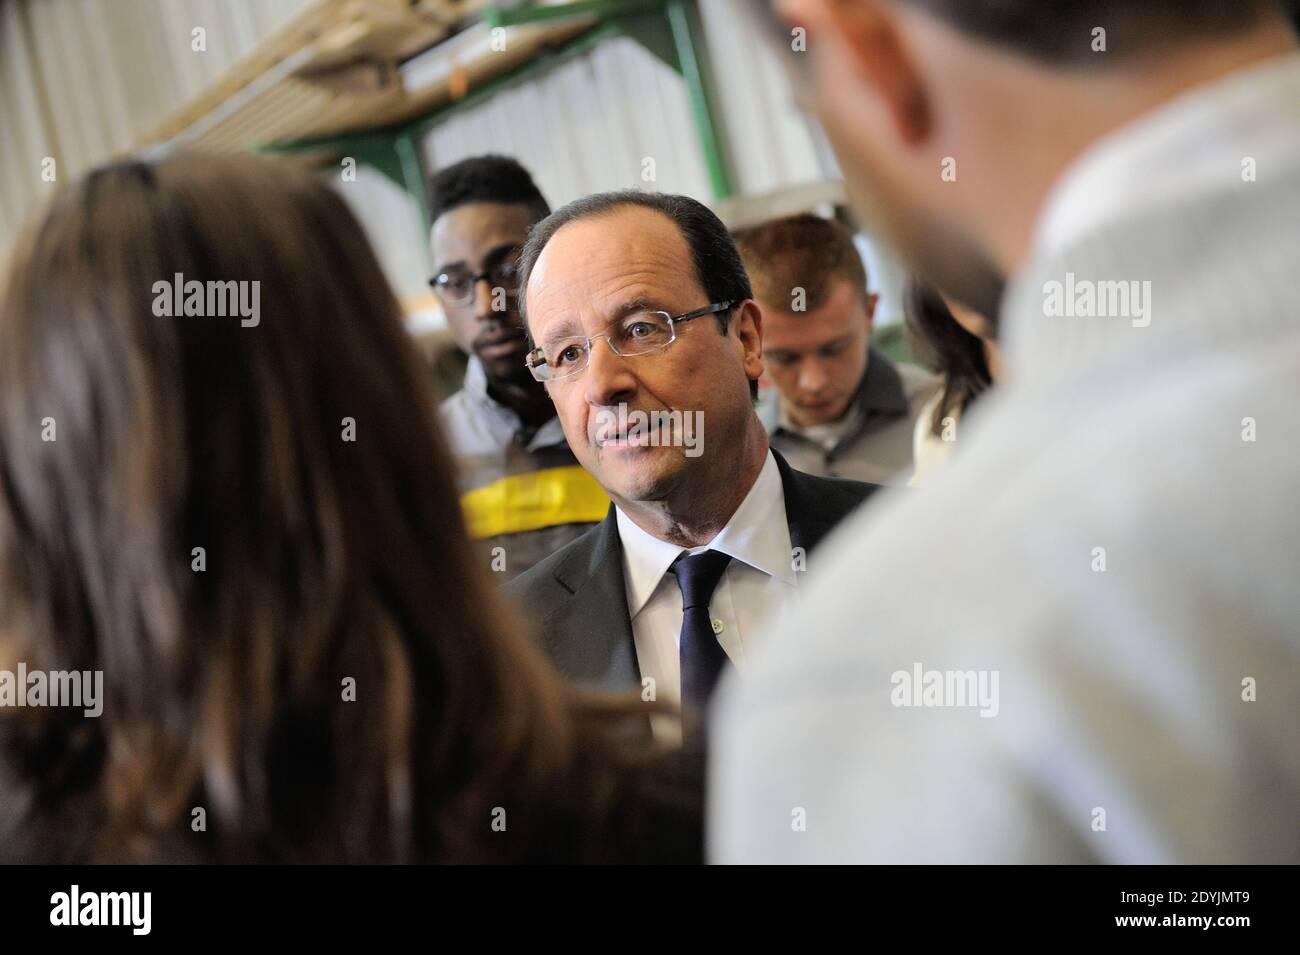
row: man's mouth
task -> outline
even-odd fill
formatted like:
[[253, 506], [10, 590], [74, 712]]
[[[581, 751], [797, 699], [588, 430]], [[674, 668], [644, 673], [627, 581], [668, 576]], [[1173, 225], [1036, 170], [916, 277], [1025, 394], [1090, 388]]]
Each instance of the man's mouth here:
[[634, 431], [626, 434], [598, 437], [597, 444], [599, 448], [620, 449], [638, 448], [651, 446], [651, 436], [648, 431]]
[[820, 400], [805, 400], [800, 403], [803, 408], [813, 411], [821, 411], [832, 407], [836, 402], [832, 399], [828, 398]]
[[522, 329], [513, 329], [482, 336], [476, 341], [475, 349], [483, 358], [499, 358], [521, 353], [526, 349], [526, 338]]
[[649, 447], [655, 445], [657, 436], [653, 427], [647, 426], [619, 426], [622, 422], [616, 423], [614, 421], [598, 422], [593, 435], [593, 441], [598, 448], [607, 449], [628, 449]]

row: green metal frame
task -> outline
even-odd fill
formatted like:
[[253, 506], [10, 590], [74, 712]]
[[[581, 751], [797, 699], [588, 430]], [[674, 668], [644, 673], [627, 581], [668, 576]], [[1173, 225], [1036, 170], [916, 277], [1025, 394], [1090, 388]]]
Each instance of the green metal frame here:
[[720, 127], [720, 118], [716, 104], [714, 84], [696, 0], [666, 0], [665, 11], [676, 48], [679, 69], [685, 82], [700, 142], [708, 169], [715, 199], [723, 199], [733, 194], [729, 157], [725, 153]]
[[698, 0], [575, 0], [571, 3], [526, 7], [515, 10], [488, 9], [483, 18], [490, 27], [507, 26], [550, 21], [567, 17], [597, 15], [604, 23], [616, 26], [619, 32], [639, 42], [650, 52], [682, 75], [715, 199], [722, 199], [734, 194], [730, 157], [726, 154], [716, 99], [716, 89], [698, 10]]
[[564, 4], [535, 5], [514, 9], [488, 8], [483, 15], [484, 22], [491, 28], [546, 22], [578, 16], [594, 15], [603, 18], [611, 18], [636, 13], [652, 12], [662, 5], [661, 0], [575, 0]]
[[352, 157], [390, 178], [416, 201], [427, 234], [429, 228], [427, 178], [419, 145], [426, 132], [456, 113], [473, 107], [504, 90], [531, 80], [616, 35], [631, 38], [684, 77], [697, 135], [715, 200], [733, 195], [732, 165], [725, 148], [711, 67], [698, 12], [698, 0], [575, 0], [569, 3], [504, 10], [491, 8], [484, 12], [483, 20], [491, 29], [582, 16], [595, 16], [599, 20], [593, 28], [470, 92], [467, 96], [399, 125], [356, 133], [291, 142], [253, 145], [255, 151], [282, 153], [325, 152]]

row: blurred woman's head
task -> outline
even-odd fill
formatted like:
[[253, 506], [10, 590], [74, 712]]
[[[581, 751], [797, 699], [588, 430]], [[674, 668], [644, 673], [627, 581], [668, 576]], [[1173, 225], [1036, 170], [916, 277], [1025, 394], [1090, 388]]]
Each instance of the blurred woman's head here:
[[0, 668], [104, 672], [103, 715], [89, 719], [78, 708], [0, 710], [0, 785], [23, 794], [21, 813], [50, 815], [68, 855], [347, 860], [480, 857], [492, 805], [511, 806], [510, 829], [527, 831], [527, 814], [570, 765], [582, 731], [569, 696], [513, 626], [471, 554], [427, 379], [378, 263], [343, 201], [321, 182], [267, 160], [187, 156], [152, 164], [125, 162], [95, 171], [65, 192], [16, 249], [0, 315]]
[[908, 287], [905, 299], [906, 325], [911, 346], [922, 362], [941, 376], [943, 392], [932, 417], [931, 430], [935, 436], [941, 435], [944, 416], [963, 412], [993, 381], [990, 366], [990, 352], [994, 350], [991, 323], [979, 313], [945, 297], [932, 286], [914, 279]]

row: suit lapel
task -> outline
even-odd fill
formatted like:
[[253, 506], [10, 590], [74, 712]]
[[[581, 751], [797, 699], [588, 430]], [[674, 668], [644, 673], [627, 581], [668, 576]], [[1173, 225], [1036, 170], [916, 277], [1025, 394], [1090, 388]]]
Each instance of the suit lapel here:
[[[560, 591], [556, 605], [541, 629], [555, 665], [569, 681], [595, 688], [622, 691], [640, 686], [640, 675], [626, 595], [621, 542], [613, 505], [603, 521], [572, 547], [551, 575]], [[773, 450], [782, 482], [786, 513], [792, 546], [810, 554], [841, 519], [862, 501], [871, 486], [817, 478], [793, 470], [779, 453]]]
[[606, 517], [594, 530], [588, 546], [573, 548], [569, 557], [553, 570], [554, 579], [567, 593], [543, 629], [554, 661], [563, 675], [573, 682], [603, 689], [624, 690], [639, 686], [640, 677], [626, 596], [620, 539], [614, 509], [612, 505]]
[[822, 482], [791, 468], [780, 453], [772, 449], [782, 481], [786, 514], [792, 548], [801, 548], [809, 554], [848, 512], [856, 501], [847, 507], [833, 495], [828, 494], [830, 489]]

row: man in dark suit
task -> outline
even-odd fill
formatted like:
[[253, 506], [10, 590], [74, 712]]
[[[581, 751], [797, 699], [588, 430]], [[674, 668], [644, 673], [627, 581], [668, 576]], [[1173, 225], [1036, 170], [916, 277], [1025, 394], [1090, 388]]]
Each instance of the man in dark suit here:
[[[739, 255], [725, 227], [704, 205], [685, 197], [625, 192], [592, 196], [568, 205], [536, 225], [520, 257], [521, 304], [534, 347], [526, 362], [550, 394], [572, 451], [614, 501], [603, 522], [507, 585], [563, 675], [578, 683], [609, 690], [641, 689], [642, 698], [681, 704], [686, 733], [697, 730], [713, 684], [728, 661], [741, 669], [797, 590], [810, 550], [875, 488], [859, 482], [819, 478], [793, 470], [772, 450], [752, 404], [762, 370], [761, 316]], [[655, 734], [671, 741], [682, 731], [674, 721], [655, 718]]]

